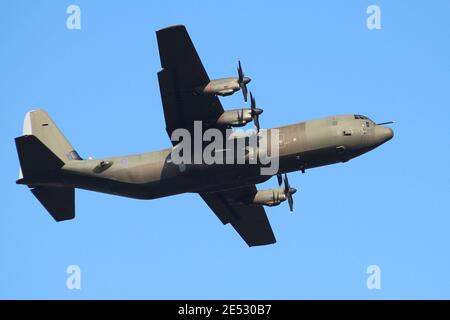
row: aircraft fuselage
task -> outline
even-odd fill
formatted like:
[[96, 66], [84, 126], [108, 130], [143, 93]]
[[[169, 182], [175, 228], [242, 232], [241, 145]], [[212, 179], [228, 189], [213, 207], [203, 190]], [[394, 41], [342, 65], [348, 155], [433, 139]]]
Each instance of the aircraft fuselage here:
[[[25, 184], [72, 187], [141, 199], [151, 199], [188, 192], [217, 191], [247, 184], [262, 183], [272, 176], [260, 175], [260, 166], [239, 164], [188, 165], [182, 166], [172, 163], [170, 156], [172, 148], [140, 154], [112, 157], [99, 159], [70, 161], [63, 166], [57, 177], [48, 176], [36, 181], [21, 181]], [[347, 161], [373, 149], [392, 138], [393, 134], [390, 128], [377, 125], [367, 118], [361, 119], [353, 115], [335, 116], [274, 128], [267, 130], [279, 129], [279, 173], [286, 173]]]

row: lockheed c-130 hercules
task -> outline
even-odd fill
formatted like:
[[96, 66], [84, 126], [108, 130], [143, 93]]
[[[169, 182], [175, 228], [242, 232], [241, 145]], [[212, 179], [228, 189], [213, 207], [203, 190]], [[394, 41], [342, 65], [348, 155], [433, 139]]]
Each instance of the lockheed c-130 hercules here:
[[[291, 212], [293, 208], [293, 195], [297, 190], [290, 186], [286, 173], [347, 161], [379, 146], [393, 137], [393, 130], [384, 126], [392, 122], [377, 124], [364, 115], [339, 115], [265, 130], [269, 133], [275, 129], [278, 133], [279, 166], [276, 174], [279, 188], [258, 191], [255, 185], [271, 179], [271, 175], [260, 175], [259, 165], [200, 164], [182, 165], [172, 162], [171, 154], [176, 145], [171, 148], [147, 153], [98, 159], [82, 159], [44, 110], [35, 110], [27, 113], [24, 122], [23, 135], [15, 139], [21, 170], [17, 183], [26, 185], [57, 222], [75, 218], [75, 188], [83, 189], [139, 199], [151, 199], [189, 192], [199, 194], [223, 224], [231, 224], [249, 246], [267, 245], [276, 241], [263, 206], [275, 206], [287, 200]], [[202, 121], [202, 131], [213, 128], [223, 130], [241, 126], [253, 121], [259, 135], [259, 117], [263, 110], [256, 108], [255, 98], [251, 95], [251, 107], [225, 111], [217, 96], [227, 96], [241, 89], [246, 101], [249, 78], [245, 76], [239, 61], [238, 68], [238, 77], [210, 80], [184, 26], [178, 25], [156, 31], [162, 70], [157, 72], [167, 132], [170, 138], [175, 130], [182, 129], [193, 132], [195, 122]]]

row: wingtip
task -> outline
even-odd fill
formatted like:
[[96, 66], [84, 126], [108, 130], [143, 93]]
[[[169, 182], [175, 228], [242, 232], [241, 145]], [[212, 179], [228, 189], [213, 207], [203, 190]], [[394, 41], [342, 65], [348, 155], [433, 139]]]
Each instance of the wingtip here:
[[175, 24], [177, 25], [173, 25], [159, 29], [160, 30], [156, 30], [156, 33], [160, 33], [161, 32], [174, 30], [179, 29], [186, 29], [185, 25], [179, 24]]
[[275, 238], [272, 238], [274, 239], [264, 241], [256, 242], [246, 242], [249, 247], [256, 247], [261, 246], [272, 245], [276, 243], [277, 242]]

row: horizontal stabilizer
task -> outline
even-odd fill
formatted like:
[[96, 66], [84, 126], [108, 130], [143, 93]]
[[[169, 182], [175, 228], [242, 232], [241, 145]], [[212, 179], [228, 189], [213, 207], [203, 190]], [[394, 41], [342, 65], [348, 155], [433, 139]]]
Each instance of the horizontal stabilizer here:
[[18, 154], [22, 172], [25, 178], [40, 174], [54, 170], [60, 169], [65, 164], [55, 154], [34, 135], [24, 135], [26, 136], [21, 136], [15, 139]]
[[34, 195], [47, 210], [52, 216], [56, 221], [62, 221], [72, 219], [75, 217], [75, 195], [74, 188], [58, 187], [37, 187], [30, 190]]

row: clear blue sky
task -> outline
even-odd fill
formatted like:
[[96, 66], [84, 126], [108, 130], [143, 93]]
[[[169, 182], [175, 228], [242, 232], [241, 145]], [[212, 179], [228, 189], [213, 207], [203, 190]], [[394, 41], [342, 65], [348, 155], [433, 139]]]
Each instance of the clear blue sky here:
[[[450, 298], [450, 176], [449, 172], [450, 68], [450, 28], [448, 24], [449, 1], [310, 1], [310, 5], [299, 1], [228, 1], [220, 4], [213, 1], [3, 1], [0, 7], [0, 148], [2, 163], [0, 186], [0, 298], [426, 298]], [[76, 220], [56, 224], [25, 186], [17, 186], [18, 162], [13, 138], [21, 134], [24, 114], [30, 109], [45, 108], [81, 155], [97, 157], [145, 152], [168, 146], [156, 74], [161, 69], [154, 30], [174, 24], [185, 24], [211, 78], [235, 75], [237, 58], [241, 58], [246, 74], [253, 78], [250, 87], [263, 111], [261, 126], [270, 127], [334, 114], [359, 113], [378, 121], [396, 120], [394, 139], [372, 152], [349, 162], [289, 175], [291, 184], [298, 188], [295, 213], [290, 215], [286, 204], [266, 210], [279, 243], [272, 246], [248, 248], [230, 226], [223, 226], [197, 194], [186, 194], [147, 202], [76, 190]], [[73, 2], [81, 7], [81, 30], [70, 31], [66, 27], [66, 7]], [[66, 266], [79, 264], [82, 274], [82, 290], [66, 289]], [[371, 3], [381, 6], [382, 30], [366, 29], [366, 9]], [[366, 289], [366, 267], [375, 264], [381, 268], [381, 290]], [[243, 106], [241, 93], [220, 100], [226, 108]], [[274, 178], [263, 186], [276, 186]]]

